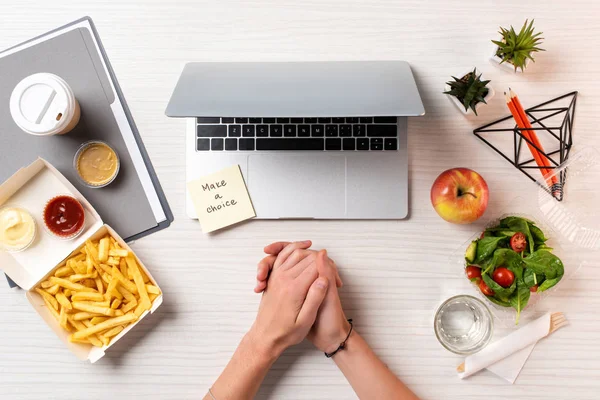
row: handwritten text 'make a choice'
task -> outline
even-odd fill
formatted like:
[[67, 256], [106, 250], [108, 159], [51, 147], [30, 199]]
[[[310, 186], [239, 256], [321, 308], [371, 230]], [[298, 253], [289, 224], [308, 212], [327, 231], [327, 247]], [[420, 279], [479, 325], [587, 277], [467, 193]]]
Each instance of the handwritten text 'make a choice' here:
[[[237, 204], [237, 202], [235, 199], [225, 200], [223, 198], [220, 194], [216, 193], [214, 198], [217, 200], [221, 200], [220, 204], [210, 205], [206, 208], [207, 213], [210, 213], [218, 211], [227, 207], [233, 206]], [[224, 188], [227, 184], [226, 180], [223, 180], [212, 183], [202, 184], [202, 190], [206, 192], [206, 191], [211, 192], [209, 191], [217, 190], [220, 188]]]

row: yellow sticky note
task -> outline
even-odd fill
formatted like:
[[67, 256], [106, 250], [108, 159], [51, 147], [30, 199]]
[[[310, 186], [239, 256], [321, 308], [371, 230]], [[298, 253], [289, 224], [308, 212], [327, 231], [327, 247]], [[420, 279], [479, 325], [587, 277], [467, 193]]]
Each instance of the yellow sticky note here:
[[188, 188], [203, 232], [208, 233], [256, 216], [255, 212], [246, 187], [239, 165], [234, 165], [213, 174], [205, 176], [197, 180], [188, 183]]

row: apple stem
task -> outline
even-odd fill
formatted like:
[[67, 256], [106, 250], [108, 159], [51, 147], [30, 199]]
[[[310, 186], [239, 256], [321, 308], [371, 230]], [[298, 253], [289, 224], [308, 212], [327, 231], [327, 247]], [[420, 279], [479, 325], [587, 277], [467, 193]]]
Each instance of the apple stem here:
[[474, 193], [470, 192], [463, 191], [459, 189], [457, 194], [459, 197], [465, 195], [470, 195], [474, 197], [476, 200], [477, 198], [477, 197]]

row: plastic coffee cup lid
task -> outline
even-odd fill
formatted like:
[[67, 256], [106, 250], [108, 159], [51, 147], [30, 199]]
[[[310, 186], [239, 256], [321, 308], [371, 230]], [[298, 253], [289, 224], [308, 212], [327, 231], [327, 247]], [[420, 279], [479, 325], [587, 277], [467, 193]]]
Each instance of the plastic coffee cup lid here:
[[11, 95], [10, 102], [10, 110], [15, 123], [24, 131], [30, 134], [44, 136], [60, 133], [69, 123], [74, 114], [76, 102], [73, 92], [66, 82], [58, 76], [48, 73], [37, 73], [27, 77], [17, 84]]

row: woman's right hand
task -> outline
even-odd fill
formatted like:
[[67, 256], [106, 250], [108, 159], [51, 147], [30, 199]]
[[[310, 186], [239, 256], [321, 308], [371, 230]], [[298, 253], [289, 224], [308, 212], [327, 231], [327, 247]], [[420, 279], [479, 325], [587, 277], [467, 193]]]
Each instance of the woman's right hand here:
[[[346, 338], [350, 330], [350, 325], [343, 310], [337, 286], [330, 284], [327, 293], [320, 308], [315, 322], [307, 338], [320, 350], [326, 353], [334, 352]], [[334, 261], [328, 258], [326, 250], [322, 250], [318, 252], [316, 262], [318, 272], [320, 277], [326, 277], [331, 283], [335, 280], [338, 273]]]

